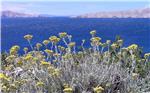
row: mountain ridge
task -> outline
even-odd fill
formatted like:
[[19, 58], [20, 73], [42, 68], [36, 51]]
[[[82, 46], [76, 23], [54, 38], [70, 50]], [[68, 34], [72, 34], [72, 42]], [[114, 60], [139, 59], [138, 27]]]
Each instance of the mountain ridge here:
[[138, 9], [130, 10], [118, 11], [104, 12], [89, 13], [77, 16], [75, 17], [80, 18], [150, 18], [150, 8], [149, 7], [147, 8]]
[[1, 17], [4, 18], [18, 18], [19, 17], [24, 18], [37, 17], [70, 17], [68, 16], [59, 16], [47, 14], [32, 14], [24, 13], [16, 12], [8, 10], [3, 11], [1, 13]]
[[[66, 16], [64, 17], [77, 18], [150, 18], [150, 7], [145, 7], [147, 8], [137, 9], [132, 10], [116, 11], [110, 11], [108, 12], [104, 11], [92, 13], [88, 13], [80, 15], [74, 16]], [[32, 17], [60, 17], [62, 16], [58, 16], [46, 14], [33, 14], [21, 13], [7, 10], [6, 11], [2, 11], [1, 13], [1, 17], [4, 18], [14, 18], [21, 17], [25, 18]]]
[[1, 16], [3, 18], [10, 18], [23, 17], [39, 17], [39, 15], [37, 14], [33, 14], [21, 13], [8, 10], [4, 11], [2, 11]]

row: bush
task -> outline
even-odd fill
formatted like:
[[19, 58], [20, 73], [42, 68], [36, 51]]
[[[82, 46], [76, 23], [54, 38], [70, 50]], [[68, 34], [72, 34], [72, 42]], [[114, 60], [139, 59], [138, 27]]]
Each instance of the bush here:
[[[91, 31], [90, 34], [92, 35], [91, 40], [91, 48], [85, 49], [84, 44], [85, 40], [83, 40], [81, 45], [82, 51], [76, 51], [76, 43], [71, 40], [72, 36], [64, 32], [59, 33], [59, 37], [57, 36], [50, 36], [49, 40], [45, 40], [41, 43], [37, 43], [34, 48], [31, 43], [33, 36], [29, 34], [23, 37], [28, 41], [30, 46], [32, 50], [31, 51], [26, 47], [23, 49], [25, 53], [21, 55], [17, 52], [21, 48], [17, 45], [12, 46], [8, 54], [2, 54], [2, 69], [0, 74], [1, 84], [2, 93], [62, 93], [139, 93], [150, 92], [150, 53], [146, 53], [143, 57], [141, 54], [141, 51], [137, 44], [133, 44], [128, 47], [122, 47], [124, 41], [120, 38], [116, 39], [116, 41], [111, 43], [110, 39], [103, 43], [101, 42], [101, 38], [96, 36], [96, 31]], [[64, 42], [65, 46], [57, 45], [60, 40]], [[41, 48], [43, 45], [46, 49], [42, 52]], [[51, 48], [47, 48], [49, 43], [51, 43]]]

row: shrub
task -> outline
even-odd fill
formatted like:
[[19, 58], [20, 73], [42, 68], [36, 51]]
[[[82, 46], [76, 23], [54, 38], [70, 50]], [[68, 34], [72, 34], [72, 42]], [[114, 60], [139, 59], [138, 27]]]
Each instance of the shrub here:
[[[128, 47], [123, 47], [123, 40], [119, 37], [114, 43], [108, 40], [104, 43], [101, 42], [101, 38], [96, 36], [96, 30], [91, 31], [91, 47], [87, 49], [84, 48], [84, 44], [85, 40], [83, 40], [81, 45], [82, 51], [76, 51], [76, 43], [71, 40], [72, 36], [64, 32], [61, 33], [57, 36], [51, 36], [48, 40], [44, 40], [43, 43], [46, 49], [43, 51], [39, 49], [42, 47], [42, 43], [38, 43], [34, 46], [37, 48], [33, 48], [31, 41], [33, 37], [32, 35], [25, 35], [24, 38], [27, 39], [32, 50], [30, 52], [27, 47], [23, 49], [25, 53], [22, 55], [19, 54], [18, 51], [20, 47], [16, 45], [10, 49], [10, 53], [6, 54], [2, 54], [2, 69], [0, 73], [1, 85], [2, 93], [139, 93], [150, 92], [150, 53], [146, 53], [143, 57], [141, 53], [139, 46], [135, 44], [133, 44]], [[60, 40], [64, 42], [65, 46], [57, 45]], [[47, 46], [51, 42], [51, 49]], [[67, 43], [67, 39], [69, 40]]]

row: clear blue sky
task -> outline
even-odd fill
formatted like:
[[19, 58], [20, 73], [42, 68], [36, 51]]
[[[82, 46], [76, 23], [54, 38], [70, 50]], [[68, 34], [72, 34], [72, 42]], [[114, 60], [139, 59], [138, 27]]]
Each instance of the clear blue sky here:
[[86, 13], [96, 12], [103, 11], [111, 11], [126, 10], [142, 8], [150, 6], [150, 2], [149, 4], [148, 0], [81, 0], [83, 1], [79, 0], [3, 0], [2, 3], [2, 10], [9, 10], [19, 12], [42, 14], [59, 15], [65, 15], [63, 16], [72, 15], [78, 15]]

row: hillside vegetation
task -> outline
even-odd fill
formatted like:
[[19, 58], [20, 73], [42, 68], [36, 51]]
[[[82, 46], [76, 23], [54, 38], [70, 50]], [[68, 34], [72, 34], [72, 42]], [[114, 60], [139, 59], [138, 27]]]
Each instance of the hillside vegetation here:
[[[81, 50], [76, 50], [76, 43], [72, 41], [72, 36], [67, 34], [66, 32], [59, 33], [58, 36], [51, 36], [46, 40], [33, 46], [32, 43], [33, 36], [28, 34], [23, 37], [29, 42], [30, 47], [25, 47], [23, 55], [19, 54], [18, 50], [23, 50], [17, 45], [13, 45], [9, 52], [10, 53], [1, 54], [2, 61], [1, 62], [0, 80], [1, 90], [2, 93], [146, 93], [150, 92], [150, 53], [143, 54], [142, 56], [141, 49], [138, 45], [134, 44], [127, 47], [123, 47], [123, 41], [121, 38], [117, 38], [114, 42], [108, 40], [105, 42], [101, 42], [101, 38], [96, 35], [96, 30], [90, 31], [91, 37], [90, 41], [82, 40], [81, 46]], [[85, 42], [91, 42], [91, 47], [87, 49], [83, 47]], [[60, 46], [57, 42], [63, 42], [65, 46]], [[51, 44], [51, 47], [47, 46]], [[41, 49], [44, 48], [44, 50]]]

